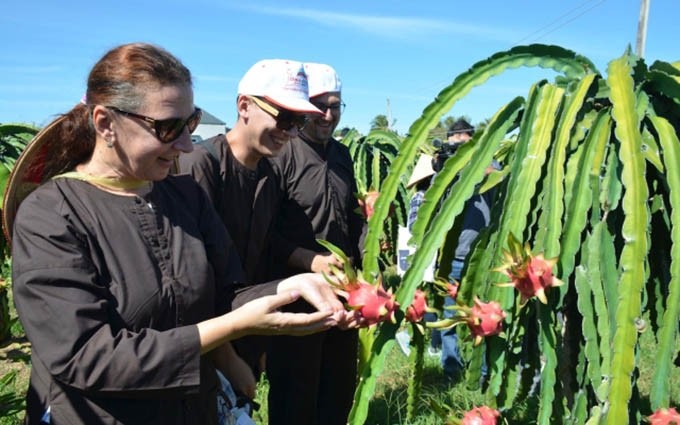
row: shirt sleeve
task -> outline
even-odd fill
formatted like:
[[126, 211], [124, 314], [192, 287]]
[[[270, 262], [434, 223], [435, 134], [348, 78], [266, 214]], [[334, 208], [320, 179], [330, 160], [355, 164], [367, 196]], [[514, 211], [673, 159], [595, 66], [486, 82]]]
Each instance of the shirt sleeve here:
[[418, 210], [422, 204], [424, 199], [424, 191], [417, 191], [411, 199], [409, 206], [409, 211], [407, 221], [407, 227], [410, 233], [412, 231], [412, 227], [417, 217]]
[[64, 200], [52, 192], [43, 192], [39, 195], [32, 194], [22, 204], [16, 220], [12, 247], [14, 299], [19, 316], [31, 343], [33, 359], [38, 359], [54, 379], [67, 386], [91, 393], [120, 397], [173, 397], [197, 393], [200, 382], [200, 346], [198, 330], [194, 325], [164, 330], [147, 328], [131, 329], [115, 313], [115, 308], [106, 288], [100, 283], [85, 235], [77, 229], [77, 220], [66, 206]]

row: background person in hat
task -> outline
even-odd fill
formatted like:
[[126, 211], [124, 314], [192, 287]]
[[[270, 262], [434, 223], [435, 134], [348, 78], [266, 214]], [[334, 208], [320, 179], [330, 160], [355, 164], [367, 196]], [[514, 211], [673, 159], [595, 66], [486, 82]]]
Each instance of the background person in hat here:
[[[430, 186], [435, 172], [432, 166], [434, 158], [426, 154], [422, 154], [418, 159], [409, 180], [406, 185], [407, 189], [415, 191], [410, 198], [406, 229], [400, 229], [399, 237], [398, 264], [398, 271], [402, 277], [408, 267], [408, 257], [414, 253], [413, 247], [408, 247], [408, 242], [411, 238], [412, 227], [417, 217], [418, 210], [424, 201], [425, 193]], [[432, 356], [438, 356], [441, 351], [441, 332], [437, 329], [430, 330], [430, 341], [428, 349], [428, 354]], [[410, 353], [410, 336], [407, 330], [403, 330], [396, 333], [396, 340], [401, 351], [408, 356]], [[425, 271], [422, 281], [429, 282], [434, 282], [434, 271], [436, 264], [436, 258], [434, 258]], [[425, 315], [425, 321], [436, 321], [437, 317], [435, 313], [428, 312]]]
[[[481, 194], [475, 194], [467, 201], [464, 207], [462, 229], [456, 244], [448, 281], [460, 281], [465, 262], [481, 230], [488, 226], [490, 222], [490, 211], [494, 196], [494, 191], [490, 190]], [[444, 330], [441, 334], [442, 346], [441, 363], [445, 376], [454, 381], [460, 378], [465, 366], [459, 350], [456, 328]], [[443, 164], [455, 151], [458, 145], [469, 142], [474, 134], [474, 127], [463, 119], [459, 119], [450, 126], [447, 133], [448, 146], [438, 151], [433, 162], [433, 167], [437, 173], [443, 168]], [[487, 174], [496, 169], [500, 169], [500, 164], [494, 160], [486, 169]], [[447, 296], [444, 301], [444, 306], [451, 306], [455, 304], [455, 300]], [[444, 317], [451, 317], [456, 313], [452, 310], [444, 309]], [[483, 366], [483, 374], [487, 368]]]
[[[275, 170], [280, 177], [284, 199], [279, 222], [281, 234], [296, 245], [321, 253], [326, 250], [315, 241], [319, 239], [327, 240], [342, 249], [356, 264], [360, 264], [359, 238], [362, 230], [363, 218], [355, 212], [358, 206], [352, 160], [347, 148], [332, 137], [339, 122], [344, 105], [341, 94], [341, 82], [333, 68], [325, 64], [307, 63], [304, 67], [308, 77], [310, 102], [324, 114], [311, 117], [296, 139], [282, 148], [280, 154], [271, 159]], [[351, 407], [357, 378], [357, 331], [334, 328], [326, 332], [300, 338], [272, 337], [272, 348], [267, 357], [267, 372], [270, 384], [269, 401], [269, 419], [271, 425], [288, 424], [317, 424], [322, 425], [345, 424]], [[300, 270], [289, 266], [283, 275], [288, 276]]]
[[[328, 263], [340, 265], [330, 253], [322, 254], [296, 246], [279, 235], [274, 226], [275, 219], [278, 215], [282, 195], [271, 165], [265, 158], [274, 157], [303, 128], [310, 114], [321, 115], [321, 111], [309, 102], [307, 77], [301, 62], [279, 59], [267, 59], [256, 62], [240, 80], [236, 101], [238, 116], [233, 128], [226, 134], [220, 134], [197, 144], [192, 152], [180, 155], [180, 172], [190, 173], [209, 195], [232, 239], [249, 283], [261, 283], [272, 279], [272, 260], [284, 259], [301, 270], [318, 272], [327, 271]], [[263, 371], [264, 337], [252, 336], [233, 342], [238, 352], [249, 364], [257, 377]]]
[[[128, 44], [110, 50], [95, 64], [88, 77], [86, 103], [78, 105], [47, 127], [31, 142], [14, 167], [6, 197], [12, 205], [21, 204], [13, 221], [12, 255], [13, 291], [17, 311], [32, 347], [26, 424], [215, 424], [217, 418], [215, 357], [223, 356], [224, 373], [230, 377], [232, 368], [247, 368], [232, 351], [229, 340], [249, 334], [305, 334], [329, 328], [344, 314], [344, 309], [320, 274], [305, 274], [279, 282], [234, 290], [242, 284], [242, 271], [230, 239], [205, 192], [188, 176], [167, 175], [178, 154], [192, 150], [190, 134], [200, 120], [200, 111], [194, 107], [191, 74], [181, 62], [161, 48], [146, 44]], [[278, 308], [297, 299], [301, 294], [320, 311], [307, 314], [281, 313]], [[22, 201], [22, 192], [35, 184], [41, 184]]]

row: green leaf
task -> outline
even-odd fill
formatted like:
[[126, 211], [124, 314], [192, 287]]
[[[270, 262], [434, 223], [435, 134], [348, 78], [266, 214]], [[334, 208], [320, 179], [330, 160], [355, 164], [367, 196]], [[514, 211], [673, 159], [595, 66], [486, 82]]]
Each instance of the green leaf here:
[[655, 370], [650, 393], [650, 399], [652, 410], [670, 406], [670, 381], [672, 365], [672, 357], [675, 353], [675, 347], [678, 336], [678, 323], [680, 319], [680, 171], [678, 167], [680, 163], [680, 142], [675, 130], [668, 121], [660, 117], [650, 117], [651, 121], [658, 135], [662, 146], [671, 206], [671, 237], [672, 241], [671, 254], [671, 275], [666, 302], [666, 309], [658, 335]]
[[629, 422], [628, 408], [632, 393], [631, 378], [635, 365], [635, 349], [637, 342], [636, 320], [641, 317], [641, 295], [645, 279], [645, 259], [648, 251], [647, 234], [649, 223], [649, 212], [646, 203], [648, 191], [645, 179], [645, 161], [640, 149], [642, 144], [638, 118], [636, 111], [632, 71], [626, 55], [609, 63], [607, 82], [611, 90], [612, 116], [615, 122], [615, 134], [620, 144], [619, 156], [622, 164], [621, 179], [624, 189], [622, 205], [625, 216], [621, 232], [624, 244], [620, 257], [621, 276], [619, 283], [619, 294], [616, 315], [616, 330], [613, 341], [612, 373], [609, 397], [609, 409], [606, 414], [606, 424], [617, 425]]
[[[583, 145], [584, 151], [580, 158], [578, 168], [579, 172], [570, 190], [571, 196], [567, 214], [565, 218], [564, 230], [562, 236], [562, 251], [560, 255], [560, 278], [565, 282], [573, 270], [575, 257], [581, 246], [581, 235], [587, 224], [588, 212], [592, 204], [591, 171], [598, 177], [602, 164], [594, 162], [597, 158], [600, 162], [603, 158], [596, 153], [603, 151], [609, 139], [611, 128], [611, 122], [607, 109], [600, 112]], [[567, 291], [563, 286], [562, 291]]]
[[564, 180], [565, 176], [564, 167], [566, 160], [568, 144], [571, 138], [572, 131], [587, 95], [593, 85], [596, 75], [592, 74], [584, 77], [568, 94], [558, 125], [549, 160], [548, 171], [545, 181], [545, 197], [542, 204], [541, 229], [545, 230], [545, 237], [537, 235], [536, 240], [541, 242], [544, 247], [545, 258], [552, 258], [558, 256], [560, 251], [559, 239], [562, 229], [562, 218], [564, 210]]

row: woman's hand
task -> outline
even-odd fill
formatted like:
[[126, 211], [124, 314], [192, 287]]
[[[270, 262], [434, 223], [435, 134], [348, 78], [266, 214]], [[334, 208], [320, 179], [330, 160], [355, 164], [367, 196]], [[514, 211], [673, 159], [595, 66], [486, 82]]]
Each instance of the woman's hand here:
[[335, 318], [337, 322], [337, 327], [344, 330], [352, 329], [356, 329], [366, 327], [366, 321], [358, 310], [353, 310], [349, 311], [335, 312]]
[[330, 285], [322, 275], [314, 273], [306, 273], [293, 276], [280, 282], [277, 289], [277, 293], [281, 294], [293, 291], [299, 293], [305, 300], [319, 311], [344, 312], [345, 309], [342, 303], [338, 298]]
[[[307, 300], [321, 310], [313, 313], [294, 313], [282, 312], [277, 309], [283, 306], [289, 304], [300, 298], [300, 292], [292, 288], [279, 294], [263, 297], [249, 302], [227, 314], [201, 322], [197, 324], [202, 354], [212, 350], [226, 341], [239, 338], [248, 335], [274, 335], [283, 334], [300, 336], [314, 333], [328, 329], [333, 326], [337, 325], [332, 300], [327, 300], [328, 294], [321, 294], [312, 288], [301, 284], [308, 296]], [[342, 306], [334, 295], [335, 302]]]

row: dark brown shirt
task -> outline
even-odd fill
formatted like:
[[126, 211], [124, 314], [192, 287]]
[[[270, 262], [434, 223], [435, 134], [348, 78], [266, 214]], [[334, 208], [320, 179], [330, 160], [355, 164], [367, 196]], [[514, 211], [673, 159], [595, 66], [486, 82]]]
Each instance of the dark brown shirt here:
[[211, 198], [236, 247], [248, 282], [258, 283], [270, 280], [272, 276], [271, 269], [273, 259], [286, 261], [295, 247], [280, 236], [274, 225], [279, 209], [282, 196], [277, 179], [268, 161], [262, 159], [255, 170], [250, 170], [238, 162], [234, 157], [224, 135], [220, 134], [203, 142], [211, 144], [217, 158], [213, 158], [204, 145], [196, 145], [194, 151], [180, 156], [180, 173], [190, 173]]
[[[300, 139], [296, 139], [285, 145], [280, 154], [271, 159], [275, 171], [279, 176], [281, 187], [284, 197], [278, 222], [280, 234], [294, 244], [318, 252], [324, 252], [325, 248], [317, 243], [316, 239], [327, 240], [340, 248], [357, 263], [360, 259], [359, 239], [362, 231], [363, 219], [357, 212], [358, 204], [356, 196], [357, 190], [352, 161], [348, 148], [331, 138], [325, 146]], [[296, 272], [288, 269], [287, 275]]]
[[[229, 238], [204, 192], [188, 177], [170, 176], [141, 196], [127, 197], [104, 192], [85, 182], [61, 178], [50, 181], [32, 192], [23, 202], [16, 217], [12, 248], [14, 298], [19, 316], [32, 346], [32, 366], [30, 388], [27, 397], [27, 423], [36, 425], [49, 405], [53, 424], [211, 424], [216, 422], [215, 393], [218, 385], [213, 364], [207, 356], [201, 356], [197, 323], [228, 311], [236, 288], [244, 277]], [[242, 293], [235, 304], [241, 304], [251, 297], [274, 292], [274, 285], [259, 285], [258, 294]]]

